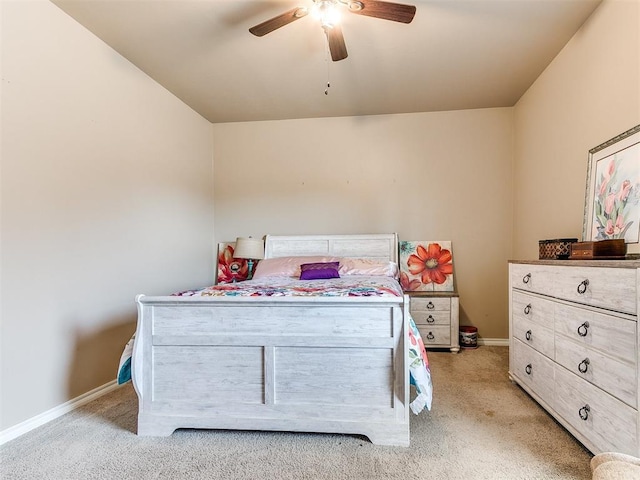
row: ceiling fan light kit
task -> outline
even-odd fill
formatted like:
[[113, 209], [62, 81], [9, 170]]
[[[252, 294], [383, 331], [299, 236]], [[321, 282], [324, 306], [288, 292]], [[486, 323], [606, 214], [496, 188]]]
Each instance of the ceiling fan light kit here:
[[361, 11], [364, 7], [363, 3], [359, 1], [350, 1], [346, 2], [341, 2], [347, 4], [348, 8], [351, 12], [357, 12]]
[[[376, 0], [313, 0], [315, 15], [320, 19], [320, 23], [327, 36], [328, 47], [333, 61], [343, 60], [348, 56], [343, 34], [339, 24], [340, 11], [342, 7], [346, 7], [346, 12], [409, 24], [413, 19], [416, 11], [416, 6]], [[282, 14], [265, 21], [249, 29], [252, 34], [261, 37], [300, 18], [307, 16], [310, 12], [309, 8], [303, 6], [294, 8]]]
[[322, 28], [326, 30], [334, 28], [340, 21], [340, 12], [336, 0], [322, 0], [315, 2], [314, 14], [320, 21]]

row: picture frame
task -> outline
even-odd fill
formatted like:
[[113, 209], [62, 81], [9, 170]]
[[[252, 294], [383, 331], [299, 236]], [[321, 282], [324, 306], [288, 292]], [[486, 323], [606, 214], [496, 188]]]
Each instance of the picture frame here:
[[640, 255], [640, 124], [588, 151], [587, 177], [582, 237], [582, 241], [595, 241], [624, 238], [627, 248], [627, 255], [634, 256]]
[[399, 241], [400, 281], [404, 292], [422, 291], [433, 292], [455, 292], [454, 280], [453, 259], [451, 241]]
[[237, 259], [233, 257], [235, 246], [235, 242], [220, 242], [218, 246], [217, 264], [215, 284], [222, 284], [233, 283], [246, 280], [248, 277], [248, 263], [246, 259]]

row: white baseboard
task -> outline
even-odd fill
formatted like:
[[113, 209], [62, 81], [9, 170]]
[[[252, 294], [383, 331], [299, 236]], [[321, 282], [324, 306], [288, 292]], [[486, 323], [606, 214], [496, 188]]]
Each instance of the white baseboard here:
[[12, 440], [65, 414], [90, 402], [120, 387], [115, 380], [94, 389], [88, 392], [27, 420], [0, 432], [0, 445]]
[[478, 345], [495, 346], [501, 346], [508, 347], [509, 345], [509, 340], [508, 338], [504, 339], [498, 338], [478, 338]]

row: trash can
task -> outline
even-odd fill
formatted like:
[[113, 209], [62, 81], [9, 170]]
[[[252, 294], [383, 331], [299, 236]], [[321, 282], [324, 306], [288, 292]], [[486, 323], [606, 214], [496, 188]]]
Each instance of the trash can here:
[[472, 349], [477, 348], [477, 328], [472, 326], [460, 326], [460, 347], [467, 349]]

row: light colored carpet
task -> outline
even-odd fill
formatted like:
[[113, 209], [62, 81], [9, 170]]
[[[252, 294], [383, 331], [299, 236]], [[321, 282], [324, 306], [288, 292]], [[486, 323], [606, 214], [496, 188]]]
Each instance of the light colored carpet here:
[[446, 352], [429, 352], [434, 384], [433, 411], [411, 416], [411, 446], [407, 448], [374, 446], [366, 438], [348, 435], [265, 432], [179, 430], [167, 438], [137, 437], [136, 432], [137, 397], [129, 384], [0, 447], [2, 479], [74, 479], [262, 479], [266, 480], [307, 479], [590, 479], [590, 453], [508, 378], [508, 348], [482, 346], [475, 350], [463, 350], [457, 355]]

